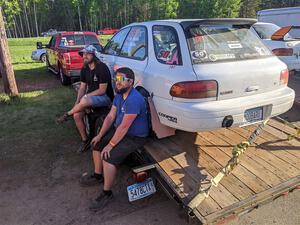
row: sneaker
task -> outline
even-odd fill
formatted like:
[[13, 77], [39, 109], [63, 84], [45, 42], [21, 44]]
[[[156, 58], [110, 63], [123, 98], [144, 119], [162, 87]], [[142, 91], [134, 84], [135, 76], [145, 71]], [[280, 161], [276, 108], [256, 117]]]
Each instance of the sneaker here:
[[101, 193], [99, 197], [98, 197], [93, 201], [92, 202], [90, 206], [89, 207], [90, 210], [95, 211], [100, 210], [104, 208], [106, 206], [111, 202], [113, 201], [113, 194], [109, 195], [107, 195], [103, 193]]
[[68, 113], [64, 113], [63, 115], [56, 119], [56, 122], [59, 124], [61, 124], [65, 122], [73, 116], [66, 114]]
[[77, 151], [79, 153], [85, 152], [85, 151], [89, 150], [90, 146], [90, 141], [88, 140], [84, 141], [81, 141], [81, 143]]
[[82, 187], [97, 186], [104, 182], [103, 176], [99, 179], [94, 176], [94, 174], [83, 173], [79, 181], [79, 182]]

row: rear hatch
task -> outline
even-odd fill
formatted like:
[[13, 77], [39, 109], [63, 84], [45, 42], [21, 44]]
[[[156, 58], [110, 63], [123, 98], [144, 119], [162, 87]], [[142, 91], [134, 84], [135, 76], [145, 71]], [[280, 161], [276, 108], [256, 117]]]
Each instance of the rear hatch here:
[[197, 76], [198, 80], [216, 80], [218, 89], [216, 98], [220, 100], [247, 96], [275, 90], [282, 86], [280, 80], [281, 72], [287, 67], [275, 57], [272, 54], [250, 30], [251, 23], [235, 23], [236, 21], [227, 20], [226, 23], [222, 22], [207, 23], [203, 22], [195, 23], [185, 29], [187, 39], [192, 62], [194, 70]]

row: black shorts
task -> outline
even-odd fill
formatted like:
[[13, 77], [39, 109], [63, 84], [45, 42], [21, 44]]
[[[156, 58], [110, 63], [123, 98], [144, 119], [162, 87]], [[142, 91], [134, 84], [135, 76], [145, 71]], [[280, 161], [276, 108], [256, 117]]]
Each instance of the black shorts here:
[[[115, 147], [114, 146], [110, 152], [110, 157], [107, 159], [105, 161], [116, 166], [120, 165], [126, 158], [128, 156], [139, 148], [143, 146], [146, 143], [147, 139], [146, 137], [136, 137], [125, 135], [125, 136]], [[98, 143], [94, 146], [93, 147], [93, 151], [99, 151], [101, 152], [106, 145], [108, 145], [115, 132], [115, 128], [111, 128]]]

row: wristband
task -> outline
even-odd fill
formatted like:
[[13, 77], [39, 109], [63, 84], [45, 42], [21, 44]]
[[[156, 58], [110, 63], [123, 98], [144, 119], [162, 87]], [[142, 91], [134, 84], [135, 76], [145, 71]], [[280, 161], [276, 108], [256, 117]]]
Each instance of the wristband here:
[[115, 144], [111, 141], [108, 143], [113, 147], [117, 146], [115, 145], [117, 144]]

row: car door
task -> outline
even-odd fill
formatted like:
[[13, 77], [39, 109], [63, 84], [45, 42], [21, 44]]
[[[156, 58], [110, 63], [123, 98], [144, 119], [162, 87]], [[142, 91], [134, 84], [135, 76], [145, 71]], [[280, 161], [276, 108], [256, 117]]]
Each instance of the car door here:
[[148, 34], [146, 26], [138, 25], [140, 26], [132, 26], [123, 44], [120, 52], [116, 59], [115, 65], [115, 69], [122, 67], [128, 67], [134, 71], [135, 77], [135, 86], [142, 86], [142, 83], [144, 75], [144, 71], [147, 65], [148, 61]]
[[112, 76], [113, 76], [114, 72], [114, 67], [117, 55], [119, 54], [124, 41], [127, 35], [130, 30], [130, 28], [124, 28], [114, 35], [107, 44], [100, 55], [99, 56], [100, 60], [107, 65], [110, 71]]
[[57, 37], [57, 35], [56, 35], [52, 36], [52, 37], [49, 43], [49, 49], [47, 51], [48, 58], [49, 62], [49, 64], [52, 68], [54, 65], [54, 61], [55, 49], [55, 45]]

